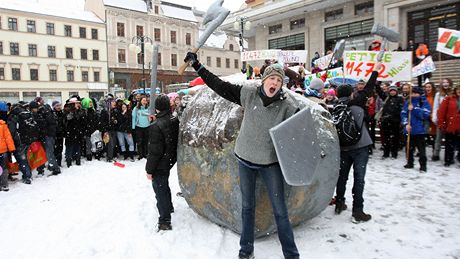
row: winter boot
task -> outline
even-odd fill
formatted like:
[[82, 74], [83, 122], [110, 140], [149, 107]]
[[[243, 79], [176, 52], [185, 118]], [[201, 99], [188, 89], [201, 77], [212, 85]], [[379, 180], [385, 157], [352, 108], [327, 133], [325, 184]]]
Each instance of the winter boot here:
[[92, 155], [87, 155], [86, 157], [87, 161], [92, 161]]
[[25, 178], [21, 181], [25, 184], [31, 184], [31, 179], [29, 178]]
[[432, 157], [432, 161], [439, 161], [440, 159], [440, 157], [436, 155], [433, 155]]
[[0, 187], [0, 191], [3, 191], [8, 192], [9, 191], [9, 187], [7, 186], [3, 186], [5, 187]]
[[132, 163], [133, 162], [135, 161], [134, 156], [134, 152], [133, 151], [129, 151], [129, 159]]
[[172, 228], [171, 223], [159, 223], [158, 226], [158, 232], [163, 230], [164, 231], [168, 230], [172, 230]]
[[345, 198], [341, 199], [336, 199], [335, 214], [340, 215], [342, 211], [347, 209], [347, 205], [345, 203]]
[[56, 169], [52, 171], [52, 175], [57, 175], [61, 173], [61, 170], [58, 168], [60, 167], [56, 168]]
[[361, 210], [357, 211], [353, 211], [352, 216], [352, 222], [355, 223], [366, 222], [370, 220], [372, 215], [368, 214], [365, 213]]
[[70, 160], [66, 160], [67, 168], [70, 168], [72, 164], [72, 161]]
[[79, 166], [81, 165], [81, 161], [80, 158], [77, 158], [76, 161], [76, 165]]
[[404, 165], [404, 168], [409, 169], [414, 168], [414, 165], [410, 163], [406, 163], [408, 164]]
[[426, 163], [425, 165], [421, 165], [420, 168], [420, 172], [422, 173], [426, 173], [427, 172], [427, 168]]
[[252, 259], [254, 258], [254, 254], [253, 253], [247, 254], [243, 252], [239, 252], [238, 258], [241, 259]]
[[128, 156], [128, 151], [124, 151], [126, 152], [122, 152], [122, 154], [124, 158], [124, 160], [128, 160], [129, 154]]

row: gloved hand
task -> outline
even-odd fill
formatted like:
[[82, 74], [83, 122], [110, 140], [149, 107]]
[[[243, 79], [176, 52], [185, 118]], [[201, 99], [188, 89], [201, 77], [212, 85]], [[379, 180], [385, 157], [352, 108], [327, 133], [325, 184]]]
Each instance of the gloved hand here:
[[197, 54], [192, 52], [188, 52], [186, 55], [186, 56], [183, 61], [187, 63], [192, 62], [192, 67], [197, 71], [201, 66], [201, 65], [197, 58]]

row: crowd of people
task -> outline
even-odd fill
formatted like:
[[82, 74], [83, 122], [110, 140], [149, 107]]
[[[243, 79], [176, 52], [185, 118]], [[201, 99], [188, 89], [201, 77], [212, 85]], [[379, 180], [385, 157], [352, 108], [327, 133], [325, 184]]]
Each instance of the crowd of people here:
[[[94, 159], [106, 161], [110, 163], [118, 160], [135, 161], [135, 156], [140, 160], [148, 157], [149, 149], [149, 127], [154, 119], [149, 110], [149, 97], [141, 94], [133, 94], [127, 99], [115, 98], [110, 94], [99, 100], [87, 97], [71, 96], [63, 105], [58, 101], [52, 101], [50, 106], [43, 97], [36, 97], [32, 102], [25, 102], [21, 101], [13, 104], [0, 102], [0, 165], [3, 172], [0, 176], [0, 191], [9, 191], [9, 181], [16, 181], [18, 172], [14, 172], [14, 161], [18, 164], [17, 170], [21, 172], [22, 182], [26, 184], [32, 184], [32, 172], [34, 168], [28, 159], [28, 152], [36, 148], [37, 144], [42, 146], [46, 154], [47, 166], [42, 163], [36, 168], [38, 177], [44, 175], [47, 168], [53, 176], [61, 173], [62, 168], [81, 165], [82, 158], [90, 161]], [[168, 95], [170, 112], [177, 116], [182, 113], [184, 107], [181, 103], [182, 95], [173, 93]]]

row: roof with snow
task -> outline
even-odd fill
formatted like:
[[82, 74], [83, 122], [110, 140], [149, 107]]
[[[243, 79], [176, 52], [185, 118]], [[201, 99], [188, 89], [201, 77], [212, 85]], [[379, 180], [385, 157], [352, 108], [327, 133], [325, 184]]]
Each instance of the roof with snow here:
[[161, 4], [161, 8], [163, 12], [163, 15], [167, 16], [167, 17], [179, 19], [187, 21], [196, 22], [197, 22], [197, 20], [193, 12], [191, 7], [184, 6], [172, 3], [170, 3], [162, 1]]
[[[222, 48], [223, 48], [225, 43], [227, 39], [227, 35], [223, 32], [215, 32], [211, 34], [207, 40], [204, 45], [209, 47]], [[200, 28], [199, 32], [199, 36], [200, 38], [204, 31], [205, 30], [201, 29]]]
[[0, 3], [0, 8], [24, 12], [26, 12], [45, 15], [66, 18], [86, 21], [98, 23], [103, 23], [103, 21], [97, 17], [94, 13], [88, 11], [80, 10], [76, 8], [69, 8], [65, 9], [63, 8], [59, 9], [54, 7], [41, 4], [39, 4], [36, 2], [26, 2], [18, 0], [2, 0]]
[[147, 11], [147, 6], [145, 2], [141, 0], [103, 0], [105, 6], [111, 6], [134, 11], [142, 12], [146, 13]]

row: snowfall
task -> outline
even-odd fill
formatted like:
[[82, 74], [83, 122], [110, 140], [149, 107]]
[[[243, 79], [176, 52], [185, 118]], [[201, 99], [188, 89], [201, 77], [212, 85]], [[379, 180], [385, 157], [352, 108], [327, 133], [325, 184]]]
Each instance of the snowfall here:
[[[239, 246], [239, 235], [216, 225], [195, 213], [183, 198], [174, 194], [180, 192], [176, 166], [172, 170], [170, 181], [175, 211], [172, 215], [173, 231], [156, 232], [158, 213], [153, 189], [145, 174], [144, 168], [146, 159], [134, 162], [125, 162], [126, 168], [121, 168], [102, 161], [83, 161], [81, 166], [64, 167], [62, 175], [49, 177], [38, 177], [34, 171], [33, 185], [26, 185], [18, 181], [10, 183], [10, 192], [0, 192], [0, 258], [18, 258], [179, 258], [237, 258]], [[403, 169], [404, 158], [380, 160], [381, 153], [377, 150], [368, 163], [365, 192], [365, 211], [373, 215], [372, 221], [358, 224], [351, 223], [351, 213], [349, 209], [335, 216], [333, 206], [328, 206], [319, 216], [293, 229], [301, 258], [460, 258], [460, 199], [458, 188], [460, 184], [460, 170], [457, 163], [449, 168], [443, 167], [442, 162], [428, 162], [428, 173], [419, 173], [418, 169]], [[272, 259], [283, 258], [277, 234], [255, 240], [255, 257]], [[347, 201], [351, 201], [352, 175], [347, 190]]]

